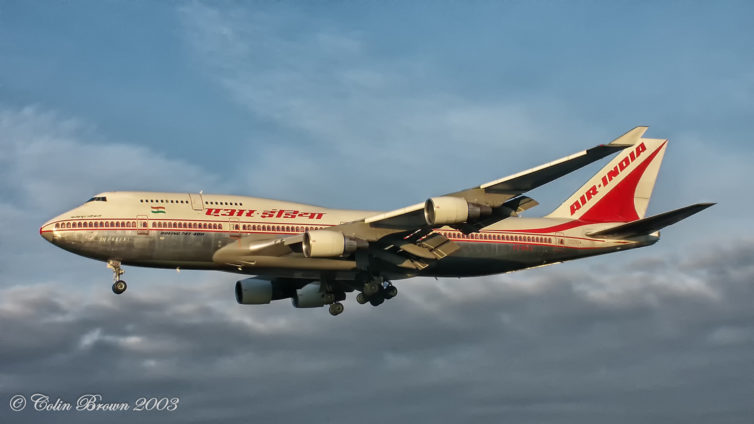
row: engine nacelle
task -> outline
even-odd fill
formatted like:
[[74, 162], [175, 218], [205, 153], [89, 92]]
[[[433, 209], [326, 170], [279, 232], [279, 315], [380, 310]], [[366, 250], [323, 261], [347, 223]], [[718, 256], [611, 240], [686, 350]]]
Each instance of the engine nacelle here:
[[488, 206], [469, 203], [464, 199], [459, 197], [443, 196], [428, 199], [425, 203], [424, 213], [427, 224], [432, 226], [437, 225], [459, 224], [472, 222], [480, 218], [488, 216], [492, 214], [492, 208]]
[[315, 257], [332, 257], [345, 256], [354, 252], [358, 249], [368, 247], [368, 242], [358, 239], [346, 236], [342, 233], [337, 231], [323, 230], [316, 230], [312, 231], [308, 231], [304, 234], [302, 248], [304, 256], [308, 258]]
[[326, 294], [323, 290], [322, 292], [320, 282], [312, 282], [297, 290], [295, 295], [292, 299], [293, 306], [297, 308], [311, 308], [322, 307], [327, 303], [325, 298]]
[[236, 299], [239, 304], [269, 304], [273, 297], [273, 285], [271, 281], [252, 278], [237, 281], [235, 287], [235, 293]]

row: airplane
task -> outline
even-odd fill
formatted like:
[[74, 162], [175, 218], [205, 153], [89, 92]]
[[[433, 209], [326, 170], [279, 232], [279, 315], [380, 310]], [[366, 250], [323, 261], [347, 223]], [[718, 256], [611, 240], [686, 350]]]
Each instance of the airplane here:
[[[388, 212], [330, 209], [313, 205], [235, 195], [155, 192], [104, 192], [93, 197], [81, 205], [44, 223], [39, 234], [54, 245], [79, 255], [106, 262], [113, 274], [112, 292], [122, 294], [126, 289], [123, 265], [164, 268], [218, 270], [254, 276], [235, 282], [235, 295], [237, 303], [259, 305], [290, 298], [296, 308], [328, 307], [333, 316], [343, 313], [346, 293], [358, 292], [356, 302], [376, 306], [398, 295], [392, 281], [419, 276], [444, 277], [469, 277], [503, 273], [652, 245], [660, 239], [660, 230], [715, 204], [700, 203], [649, 217], [644, 217], [667, 145], [667, 139], [643, 138], [647, 126], [640, 126], [609, 142], [479, 186], [427, 199], [419, 203]], [[520, 215], [539, 203], [523, 194], [614, 153], [620, 153], [553, 211], [540, 219]]]

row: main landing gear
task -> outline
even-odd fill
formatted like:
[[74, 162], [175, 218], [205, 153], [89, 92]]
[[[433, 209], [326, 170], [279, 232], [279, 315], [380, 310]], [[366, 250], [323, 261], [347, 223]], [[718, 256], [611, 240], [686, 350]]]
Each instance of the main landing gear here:
[[[380, 277], [374, 277], [370, 275], [362, 276], [361, 281], [367, 281], [362, 283], [362, 292], [357, 295], [356, 299], [358, 303], [363, 304], [368, 302], [374, 306], [378, 306], [383, 303], [386, 299], [390, 299], [396, 296], [398, 292], [397, 288], [388, 281]], [[328, 291], [325, 295], [325, 304], [329, 304], [329, 313], [333, 316], [340, 315], [344, 310], [344, 305], [340, 302], [344, 300], [346, 296], [344, 292], [332, 292]], [[358, 288], [357, 284], [354, 288]]]
[[363, 304], [368, 302], [373, 306], [380, 306], [385, 300], [394, 298], [398, 293], [397, 288], [388, 281], [384, 280], [380, 277], [375, 277], [369, 281], [365, 282], [361, 293], [358, 294], [356, 299], [358, 303]]
[[113, 275], [114, 282], [112, 286], [112, 291], [116, 294], [121, 294], [126, 291], [127, 285], [125, 281], [120, 279], [120, 276], [126, 272], [121, 268], [121, 262], [116, 260], [108, 260], [107, 267], [113, 270], [114, 277]]

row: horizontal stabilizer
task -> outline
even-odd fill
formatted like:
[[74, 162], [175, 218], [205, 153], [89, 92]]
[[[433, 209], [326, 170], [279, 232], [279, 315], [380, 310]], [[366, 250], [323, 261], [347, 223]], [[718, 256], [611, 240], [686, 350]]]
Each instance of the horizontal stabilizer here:
[[700, 203], [664, 213], [647, 218], [641, 219], [625, 224], [587, 234], [591, 237], [617, 239], [621, 239], [639, 236], [647, 235], [680, 221], [709, 207], [716, 203]]

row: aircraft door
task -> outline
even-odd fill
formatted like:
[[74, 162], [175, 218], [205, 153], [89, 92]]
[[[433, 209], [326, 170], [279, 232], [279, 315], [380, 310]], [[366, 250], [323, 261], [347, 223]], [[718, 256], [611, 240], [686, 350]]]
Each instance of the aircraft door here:
[[202, 194], [200, 193], [189, 193], [192, 208], [199, 211], [203, 210], [204, 206], [203, 203]]
[[241, 229], [238, 218], [230, 218], [229, 221], [229, 234], [231, 238], [240, 238], [241, 234]]
[[148, 218], [146, 215], [137, 215], [136, 225], [137, 227], [137, 235], [147, 235], [149, 234], [148, 225], [149, 225]]

